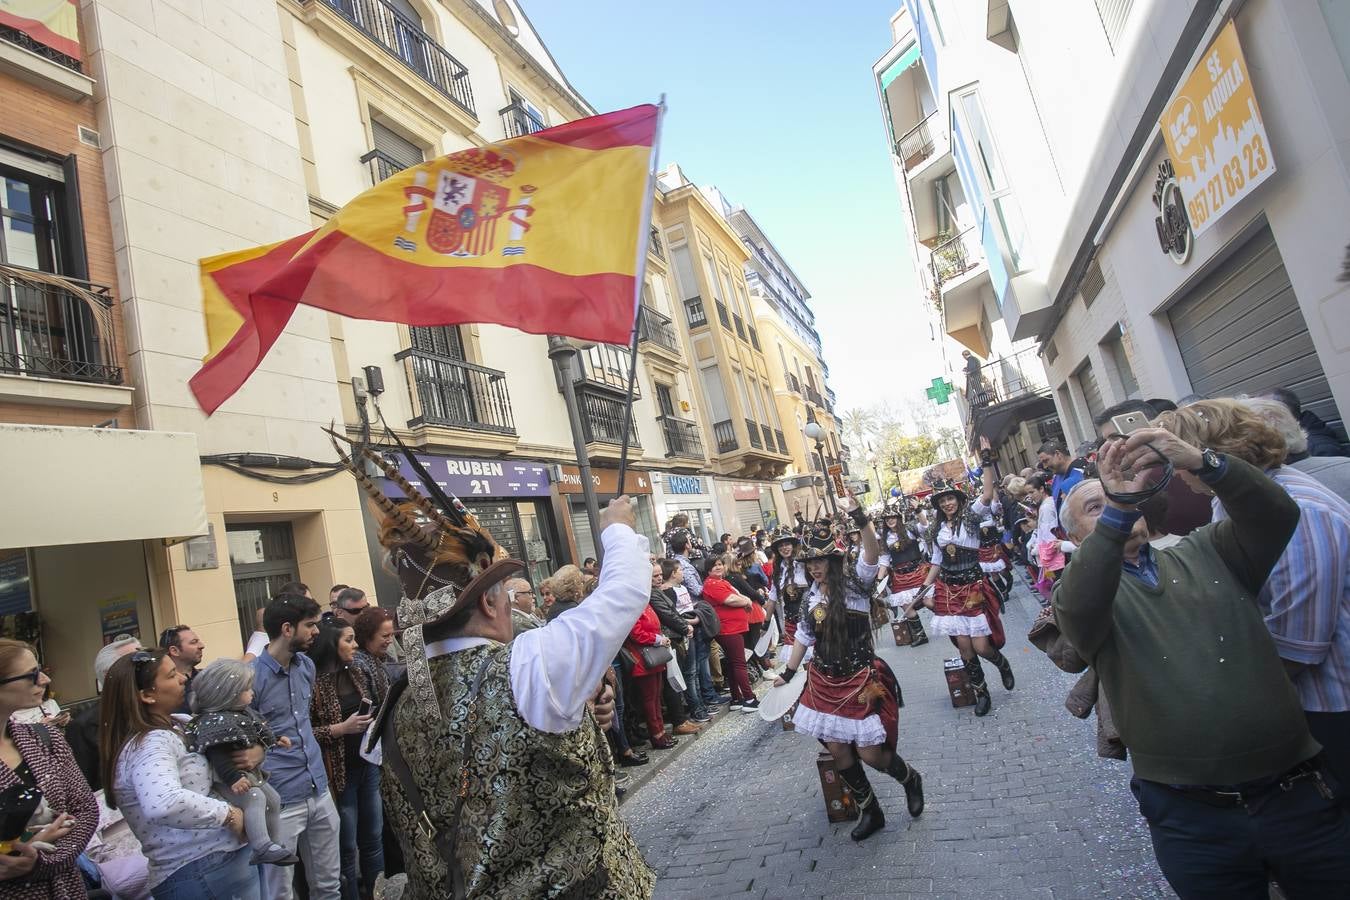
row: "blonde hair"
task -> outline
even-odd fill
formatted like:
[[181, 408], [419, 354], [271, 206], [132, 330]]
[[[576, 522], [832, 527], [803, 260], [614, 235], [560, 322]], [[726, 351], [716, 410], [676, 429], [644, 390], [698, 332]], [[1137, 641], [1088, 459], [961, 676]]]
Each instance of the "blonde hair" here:
[[577, 566], [568, 564], [558, 569], [547, 581], [556, 601], [579, 603], [587, 595], [585, 577]]
[[1006, 478], [1005, 490], [1010, 496], [1019, 501], [1026, 497], [1030, 493], [1030, 489], [1025, 478], [1017, 475], [1013, 475]]
[[1182, 440], [1198, 448], [1207, 448], [1236, 457], [1263, 470], [1282, 465], [1286, 456], [1286, 441], [1279, 431], [1242, 401], [1231, 399], [1198, 400], [1174, 411], [1163, 412], [1154, 423], [1171, 432]]
[[36, 661], [38, 653], [33, 646], [25, 642], [9, 639], [0, 639], [0, 676], [9, 674], [9, 670], [19, 659], [24, 652], [31, 653]]

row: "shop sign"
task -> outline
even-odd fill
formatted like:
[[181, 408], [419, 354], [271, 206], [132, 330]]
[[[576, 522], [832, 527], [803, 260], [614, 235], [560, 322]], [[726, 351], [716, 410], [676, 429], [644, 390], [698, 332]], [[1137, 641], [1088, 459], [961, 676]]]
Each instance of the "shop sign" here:
[[733, 498], [736, 500], [758, 500], [760, 496], [761, 491], [759, 486], [754, 484], [737, 484], [733, 486]]
[[[550, 494], [550, 482], [547, 466], [542, 463], [507, 459], [499, 460], [485, 460], [416, 454], [417, 459], [441, 488], [448, 494], [467, 499], [473, 497], [542, 497]], [[406, 459], [398, 458], [399, 469], [402, 475], [416, 487], [421, 487], [421, 480]], [[401, 497], [403, 492], [390, 480], [382, 480], [382, 487], [390, 497]]]
[[[575, 466], [561, 465], [555, 467], [557, 476], [556, 482], [559, 495], [583, 494], [579, 469]], [[618, 486], [618, 469], [603, 469], [594, 467], [590, 470], [595, 490], [598, 494], [615, 494]], [[625, 478], [625, 493], [632, 495], [650, 495], [653, 490], [648, 472], [629, 470]]]
[[1185, 208], [1185, 203], [1171, 161], [1165, 159], [1159, 166], [1152, 199], [1159, 213], [1154, 222], [1162, 251], [1170, 256], [1175, 263], [1182, 266], [1189, 260], [1193, 242], [1193, 234]]
[[842, 466], [838, 464], [827, 466], [827, 472], [833, 486], [833, 490], [836, 496], [845, 496], [845, 489], [842, 477]]
[[705, 493], [703, 481], [700, 476], [676, 475], [666, 475], [665, 480], [667, 493], [684, 495]]
[[1163, 113], [1160, 125], [1191, 228], [1198, 236], [1275, 172], [1275, 163], [1237, 35], [1234, 21], [1227, 22]]

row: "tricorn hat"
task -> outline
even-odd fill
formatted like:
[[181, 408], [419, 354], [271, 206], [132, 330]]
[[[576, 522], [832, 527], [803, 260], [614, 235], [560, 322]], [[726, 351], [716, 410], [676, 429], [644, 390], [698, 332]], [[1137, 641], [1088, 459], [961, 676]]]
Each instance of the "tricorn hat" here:
[[843, 557], [844, 551], [837, 543], [832, 525], [828, 520], [821, 519], [817, 521], [804, 536], [804, 553], [802, 557], [806, 560], [828, 558], [835, 556]]
[[746, 557], [753, 556], [757, 548], [754, 540], [747, 536], [739, 539], [735, 545], [735, 552], [738, 557]]
[[964, 506], [970, 500], [965, 493], [954, 485], [950, 483], [944, 486], [940, 485], [935, 487], [934, 492], [930, 495], [929, 500], [934, 509], [940, 510], [941, 501], [946, 497], [951, 496], [957, 498], [959, 503]]
[[789, 541], [800, 544], [800, 539], [796, 533], [786, 526], [782, 525], [775, 529], [770, 535], [770, 541], [769, 545], [772, 550], [776, 551], [779, 544]]

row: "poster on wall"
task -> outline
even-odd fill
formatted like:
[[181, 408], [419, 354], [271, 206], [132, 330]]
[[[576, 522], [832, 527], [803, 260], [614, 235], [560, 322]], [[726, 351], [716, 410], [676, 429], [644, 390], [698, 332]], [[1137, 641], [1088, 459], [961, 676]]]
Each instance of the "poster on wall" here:
[[0, 616], [12, 615], [29, 612], [32, 608], [31, 593], [31, 586], [26, 549], [0, 551]]
[[1193, 232], [1198, 236], [1275, 172], [1275, 162], [1233, 21], [1227, 22], [1163, 113], [1160, 125]]
[[99, 601], [99, 608], [102, 636], [102, 644], [106, 645], [119, 635], [126, 634], [140, 638], [138, 611], [135, 596], [131, 594], [125, 594]]

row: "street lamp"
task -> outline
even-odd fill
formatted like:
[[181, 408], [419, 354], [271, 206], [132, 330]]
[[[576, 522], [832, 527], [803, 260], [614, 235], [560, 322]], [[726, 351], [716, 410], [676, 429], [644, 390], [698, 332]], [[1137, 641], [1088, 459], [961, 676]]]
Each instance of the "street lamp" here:
[[872, 450], [869, 444], [868, 453], [868, 459], [874, 474], [874, 489], [878, 500], [884, 502], [880, 480], [878, 463], [879, 459], [878, 454]]
[[823, 439], [826, 433], [819, 423], [815, 421], [809, 421], [804, 428], [804, 433], [807, 438], [814, 441], [816, 450], [825, 482], [825, 493], [828, 500], [832, 516], [837, 515], [838, 509], [835, 501], [833, 488], [829, 483], [829, 473], [825, 464], [825, 459], [823, 451]]

